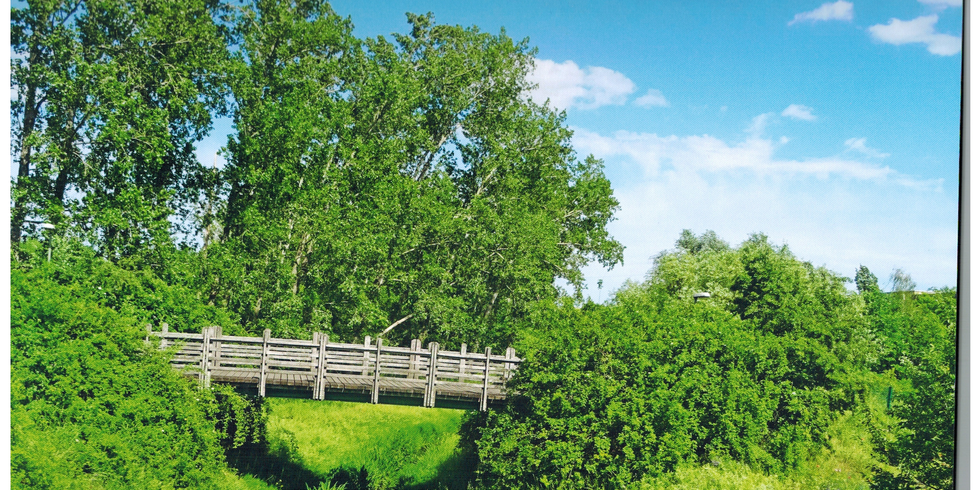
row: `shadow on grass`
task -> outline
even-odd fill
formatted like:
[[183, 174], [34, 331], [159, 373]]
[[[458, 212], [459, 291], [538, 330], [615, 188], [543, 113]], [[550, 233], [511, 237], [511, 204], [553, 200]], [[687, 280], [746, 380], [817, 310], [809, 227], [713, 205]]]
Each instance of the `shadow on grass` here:
[[[273, 436], [269, 437], [264, 399], [251, 396], [252, 410], [262, 414], [258, 430], [253, 440], [240, 447], [226, 450], [226, 459], [229, 466], [241, 474], [247, 474], [281, 490], [333, 489], [358, 490], [465, 490], [472, 481], [477, 460], [474, 444], [466, 445], [464, 436], [451, 454], [444, 445], [438, 452], [444, 456], [430, 456], [428, 461], [436, 466], [419, 465], [419, 458], [434, 447], [434, 443], [446, 429], [432, 422], [390, 427], [378, 433], [370, 444], [362, 448], [366, 453], [331, 470], [320, 467], [317, 472], [305, 467], [295, 435], [287, 430], [277, 430]], [[465, 417], [460, 435], [473, 432], [481, 424], [484, 414], [469, 412]]]
[[272, 450], [267, 444], [250, 443], [241, 447], [229, 450], [226, 454], [228, 465], [243, 474], [248, 474], [282, 490], [304, 490], [317, 488], [327, 479], [303, 467], [294, 451], [287, 447], [279, 447]]

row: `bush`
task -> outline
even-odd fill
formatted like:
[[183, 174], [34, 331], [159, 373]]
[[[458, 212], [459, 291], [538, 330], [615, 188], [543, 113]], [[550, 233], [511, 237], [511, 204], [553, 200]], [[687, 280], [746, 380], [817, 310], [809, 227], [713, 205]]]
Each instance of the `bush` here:
[[[123, 271], [108, 263], [82, 256], [78, 260], [17, 264], [11, 272], [11, 485], [16, 488], [212, 488], [224, 469], [222, 439], [234, 442], [242, 436], [226, 431], [248, 423], [229, 424], [222, 407], [233, 407], [234, 393], [224, 393], [221, 404], [212, 391], [202, 391], [170, 367], [164, 354], [146, 344], [144, 322], [153, 316], [143, 308], [154, 298], [161, 299], [156, 304], [167, 305], [166, 295], [176, 291], [151, 276]], [[199, 305], [184, 305], [182, 310], [206, 312], [199, 321], [215, 313]], [[225, 419], [220, 431], [214, 421]]]

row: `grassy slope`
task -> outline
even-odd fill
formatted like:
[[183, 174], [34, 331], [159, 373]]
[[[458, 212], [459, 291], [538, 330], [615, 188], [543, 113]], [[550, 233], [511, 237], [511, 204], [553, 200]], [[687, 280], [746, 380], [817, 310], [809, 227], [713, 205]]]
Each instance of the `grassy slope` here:
[[[460, 456], [457, 446], [463, 411], [400, 406], [269, 398], [267, 402], [269, 409], [268, 434], [270, 445], [290, 454], [292, 462], [338, 486], [346, 482], [346, 490], [398, 488], [465, 488], [466, 464]], [[800, 490], [810, 488], [868, 489], [873, 472], [890, 470], [873, 459], [868, 433], [856, 417], [845, 413], [832, 427], [827, 449], [815, 455], [801, 468], [787, 475], [767, 475], [735, 461], [726, 460], [700, 466], [683, 466], [670, 475], [640, 483], [638, 488], [680, 490], [705, 488], [731, 490], [767, 488], [774, 490]]]
[[432, 408], [426, 409], [418, 407], [293, 399], [269, 398], [266, 403], [269, 408], [268, 429], [269, 444], [274, 452], [290, 454], [292, 462], [329, 481], [347, 484], [347, 490], [360, 487], [377, 488], [466, 488], [462, 481], [467, 469], [457, 447], [464, 411]]

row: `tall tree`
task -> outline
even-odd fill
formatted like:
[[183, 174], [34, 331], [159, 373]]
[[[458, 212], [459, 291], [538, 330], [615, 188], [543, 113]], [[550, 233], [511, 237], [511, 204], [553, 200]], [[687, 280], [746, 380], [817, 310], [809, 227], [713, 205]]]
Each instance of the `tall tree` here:
[[217, 19], [223, 8], [216, 0], [40, 0], [12, 10], [12, 82], [16, 90], [13, 150], [19, 168], [12, 192], [13, 206], [10, 235], [13, 243], [19, 242], [29, 216], [57, 223], [64, 221], [63, 212], [70, 211], [70, 222], [108, 257], [121, 258], [148, 246], [171, 243], [171, 218], [197, 199], [194, 178], [197, 167], [192, 145], [209, 131], [213, 113], [223, 105], [221, 66], [227, 55], [225, 35]]
[[875, 293], [880, 292], [877, 278], [866, 266], [860, 265], [856, 272], [855, 281], [857, 288], [860, 293]]
[[557, 297], [556, 278], [582, 285], [581, 266], [593, 258], [610, 266], [621, 259], [622, 248], [604, 229], [617, 205], [598, 159], [576, 160], [563, 116], [529, 101], [526, 76], [532, 66], [533, 51], [503, 34], [491, 35], [472, 28], [434, 24], [432, 16], [409, 15], [411, 34], [357, 41], [350, 36], [350, 25], [321, 3], [259, 1], [256, 16], [243, 16], [242, 78], [235, 82], [238, 134], [229, 144], [229, 200], [224, 219], [225, 241], [210, 255], [238, 268], [213, 282], [214, 299], [232, 304], [250, 322], [278, 329], [323, 328], [346, 337], [382, 333], [396, 341], [415, 336], [452, 343], [504, 341], [510, 335], [502, 320], [520, 313], [530, 301]]

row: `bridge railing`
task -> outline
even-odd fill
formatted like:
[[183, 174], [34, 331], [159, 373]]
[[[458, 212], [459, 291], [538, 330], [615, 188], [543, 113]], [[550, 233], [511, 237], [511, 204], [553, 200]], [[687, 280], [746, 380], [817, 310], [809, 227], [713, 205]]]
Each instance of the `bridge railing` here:
[[314, 399], [324, 399], [326, 389], [351, 385], [370, 389], [372, 403], [377, 403], [381, 390], [422, 395], [424, 407], [435, 406], [436, 394], [478, 400], [481, 411], [486, 409], [489, 399], [503, 399], [507, 385], [522, 360], [516, 356], [513, 348], [508, 348], [504, 355], [494, 355], [488, 347], [482, 353], [468, 352], [465, 343], [458, 352], [441, 350], [438, 343], [430, 343], [424, 350], [420, 341], [413, 338], [410, 347], [384, 346], [383, 340], [366, 337], [363, 344], [331, 343], [327, 334], [315, 332], [312, 340], [284, 339], [272, 338], [267, 328], [262, 337], [223, 336], [220, 327], [205, 327], [200, 334], [170, 332], [167, 324], [162, 324], [162, 331], [155, 331], [147, 324], [147, 342], [152, 336], [160, 339], [159, 348], [164, 349], [176, 346], [170, 365], [196, 375], [205, 388], [215, 378], [225, 382], [257, 385], [260, 396], [265, 396], [267, 385], [287, 386], [312, 389]]

